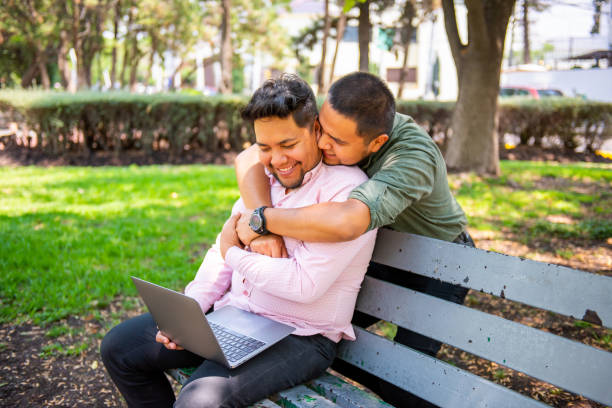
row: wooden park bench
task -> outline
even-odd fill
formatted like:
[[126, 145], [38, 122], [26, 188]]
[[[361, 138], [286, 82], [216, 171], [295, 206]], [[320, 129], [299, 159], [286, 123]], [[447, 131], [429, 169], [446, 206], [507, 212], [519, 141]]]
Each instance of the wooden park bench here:
[[[419, 333], [470, 353], [606, 405], [612, 405], [612, 353], [598, 349], [499, 317], [366, 276], [355, 309]], [[384, 229], [379, 231], [372, 261], [487, 293], [516, 302], [612, 328], [612, 278], [419, 236]], [[339, 358], [441, 407], [542, 407], [547, 405], [447, 363], [360, 328], [356, 327], [357, 341], [343, 342], [338, 353]], [[282, 392], [254, 405], [261, 407], [341, 407], [345, 408], [390, 406], [374, 396], [336, 377], [327, 373], [314, 381]], [[172, 375], [184, 383], [186, 374], [174, 369]]]

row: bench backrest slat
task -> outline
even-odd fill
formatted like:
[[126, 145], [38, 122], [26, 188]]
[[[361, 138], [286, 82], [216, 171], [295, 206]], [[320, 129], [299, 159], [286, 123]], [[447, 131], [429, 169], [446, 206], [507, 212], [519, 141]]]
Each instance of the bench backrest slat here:
[[560, 266], [533, 261], [455, 244], [421, 236], [382, 229], [378, 233], [378, 237], [373, 257], [373, 261], [444, 281], [492, 294], [569, 316], [612, 327], [612, 278], [584, 272]]
[[612, 388], [608, 386], [612, 377], [612, 353], [601, 350], [505, 319], [408, 289], [370, 277], [366, 277], [358, 299], [356, 309], [363, 312], [433, 338], [479, 356], [603, 403], [612, 405]]
[[509, 407], [542, 408], [546, 405], [446, 363], [356, 327], [357, 340], [353, 342], [342, 342], [339, 351], [339, 357], [344, 360], [365, 370], [441, 407], [465, 408], [484, 407]]

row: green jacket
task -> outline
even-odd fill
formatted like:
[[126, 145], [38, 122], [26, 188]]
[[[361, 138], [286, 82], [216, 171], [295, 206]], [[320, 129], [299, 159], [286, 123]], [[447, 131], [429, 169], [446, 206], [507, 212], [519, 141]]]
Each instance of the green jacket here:
[[395, 230], [423, 235], [451, 242], [463, 231], [467, 223], [464, 212], [451, 193], [448, 185], [446, 165], [442, 155], [432, 138], [408, 116], [396, 113], [393, 128], [388, 140], [379, 151], [364, 159], [359, 165], [371, 178], [352, 191], [349, 197], [362, 201], [369, 207], [371, 219], [368, 230], [384, 226], [388, 226]]

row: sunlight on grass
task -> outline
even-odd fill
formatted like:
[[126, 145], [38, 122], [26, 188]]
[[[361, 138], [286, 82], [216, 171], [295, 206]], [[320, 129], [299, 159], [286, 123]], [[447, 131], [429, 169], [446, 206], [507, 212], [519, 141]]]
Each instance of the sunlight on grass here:
[[[192, 279], [206, 250], [215, 238], [238, 195], [233, 169], [228, 166], [188, 166], [70, 167], [42, 168], [38, 167], [0, 168], [0, 321], [18, 321], [51, 322], [73, 314], [95, 313], [117, 296], [137, 296], [129, 277], [135, 275], [178, 290]], [[482, 178], [473, 174], [449, 175], [449, 182], [469, 217], [470, 228], [496, 234], [510, 230], [525, 240], [558, 237], [577, 237], [605, 241], [612, 233], [609, 211], [612, 206], [612, 166], [590, 164], [554, 165], [526, 162], [503, 162], [501, 178]]]
[[[551, 238], [555, 236], [564, 238], [577, 237], [595, 240], [604, 240], [612, 235], [612, 222], [609, 217], [609, 210], [612, 206], [612, 165], [584, 163], [565, 165], [535, 162], [506, 161], [501, 163], [502, 176], [498, 178], [482, 178], [473, 174], [465, 175], [449, 175], [449, 182], [454, 193], [467, 214], [470, 228], [498, 232], [507, 229], [522, 236], [527, 240], [547, 236]], [[551, 215], [563, 216], [580, 222], [561, 224], [549, 221], [545, 218]]]
[[128, 276], [136, 275], [180, 290], [194, 275], [206, 249], [213, 241], [238, 195], [233, 169], [228, 167], [202, 166], [162, 166], [140, 167], [133, 166], [121, 168], [0, 168], [0, 236], [5, 237], [0, 245], [0, 321], [32, 318], [36, 322], [51, 321], [76, 313], [82, 313], [120, 294], [136, 295]]

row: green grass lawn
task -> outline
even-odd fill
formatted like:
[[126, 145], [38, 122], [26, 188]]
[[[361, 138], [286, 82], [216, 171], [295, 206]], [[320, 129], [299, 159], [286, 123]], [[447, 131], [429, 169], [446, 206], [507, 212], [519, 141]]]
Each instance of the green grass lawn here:
[[52, 321], [70, 315], [105, 306], [115, 296], [120, 294], [137, 295], [128, 276], [135, 275], [178, 290], [193, 277], [205, 251], [212, 242], [238, 196], [233, 170], [228, 167], [202, 166], [162, 166], [142, 167], [133, 166], [120, 168], [0, 168], [0, 321], [32, 319], [37, 323]]
[[612, 166], [604, 164], [551, 164], [539, 162], [502, 161], [502, 176], [498, 178], [483, 179], [473, 175], [451, 175], [449, 179], [451, 187], [468, 215], [470, 227], [477, 230], [489, 230], [495, 232], [512, 232], [518, 235], [521, 241], [528, 244], [535, 239], [549, 239], [553, 238], [603, 241], [612, 236]]
[[[238, 194], [233, 169], [228, 167], [191, 165], [187, 166], [172, 166], [77, 168], [42, 168], [38, 167], [0, 168], [0, 322], [32, 320], [36, 324], [51, 322], [73, 314], [84, 314], [105, 306], [117, 295], [137, 295], [128, 276], [133, 275], [179, 290], [193, 277], [207, 248], [213, 241]], [[579, 237], [589, 240], [605, 240], [612, 235], [610, 211], [612, 207], [612, 168], [608, 165], [555, 165], [521, 162], [504, 162], [500, 179], [483, 179], [473, 175], [450, 175], [450, 183], [475, 229], [499, 232], [514, 231], [527, 240], [556, 236], [563, 238]], [[571, 222], [555, 223], [546, 218], [560, 214]]]

